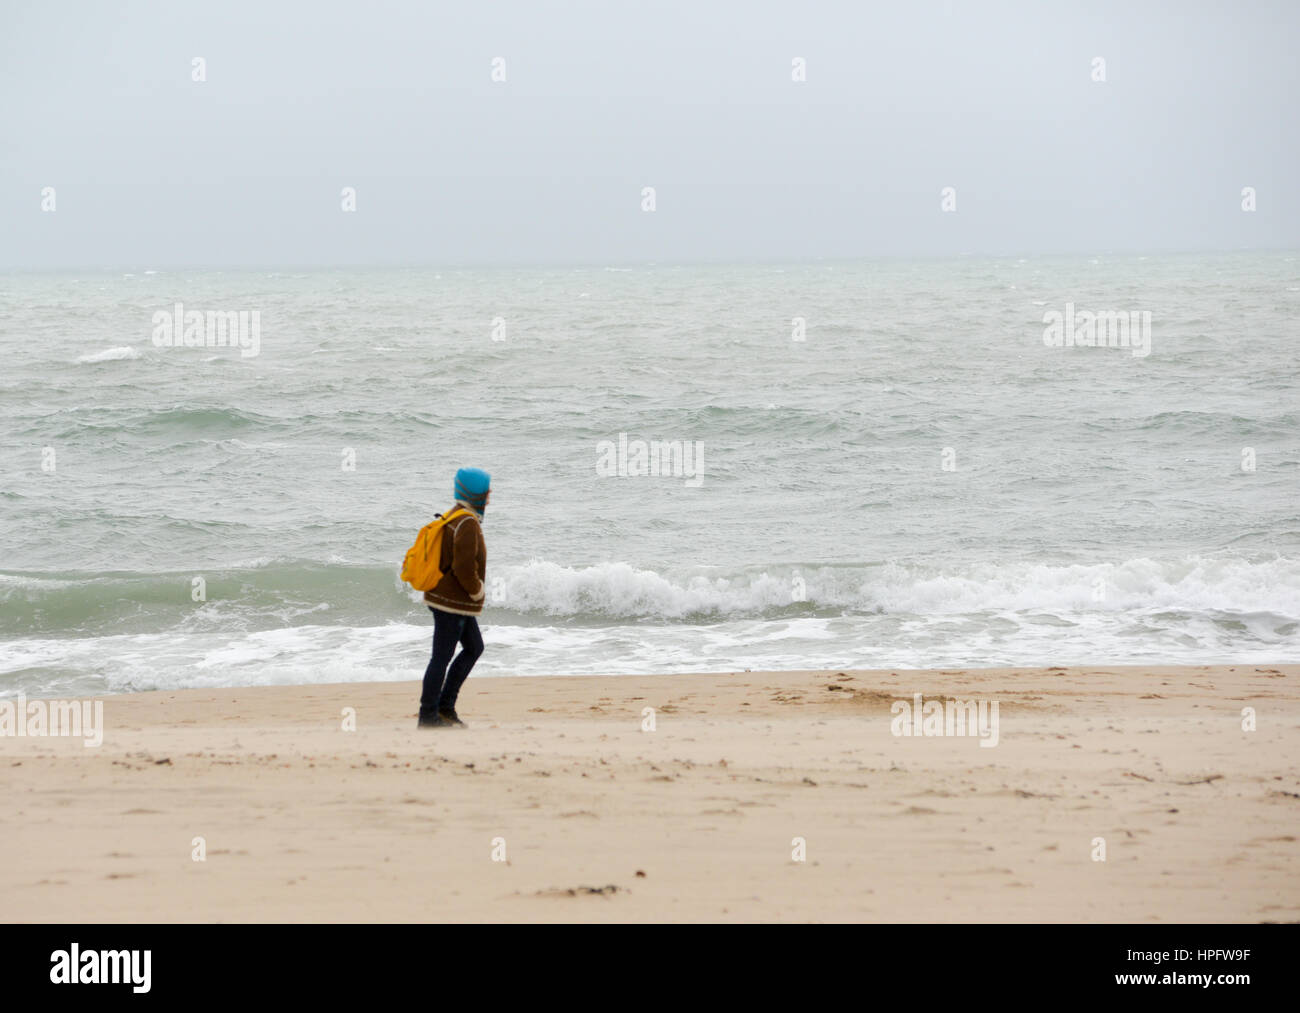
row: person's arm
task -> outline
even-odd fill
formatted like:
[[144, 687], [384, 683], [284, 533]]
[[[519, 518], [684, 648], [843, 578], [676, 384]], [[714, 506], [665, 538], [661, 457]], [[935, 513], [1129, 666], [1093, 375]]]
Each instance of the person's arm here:
[[483, 581], [478, 576], [478, 554], [479, 540], [478, 525], [467, 518], [458, 524], [453, 541], [453, 549], [452, 570], [458, 581], [472, 600], [479, 601], [484, 597]]

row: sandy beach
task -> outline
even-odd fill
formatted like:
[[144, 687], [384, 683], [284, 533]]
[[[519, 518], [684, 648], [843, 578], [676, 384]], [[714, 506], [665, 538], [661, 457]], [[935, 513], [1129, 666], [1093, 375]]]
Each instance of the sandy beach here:
[[[155, 692], [105, 697], [102, 746], [67, 737], [0, 737], [0, 893], [4, 921], [486, 921], [1251, 922], [1300, 920], [1300, 665], [790, 672], [470, 679], [460, 701], [468, 730], [416, 730], [414, 682]], [[891, 706], [923, 699], [997, 702], [996, 746], [967, 735], [899, 735]], [[1242, 730], [1246, 707], [1254, 708], [1256, 729]]]

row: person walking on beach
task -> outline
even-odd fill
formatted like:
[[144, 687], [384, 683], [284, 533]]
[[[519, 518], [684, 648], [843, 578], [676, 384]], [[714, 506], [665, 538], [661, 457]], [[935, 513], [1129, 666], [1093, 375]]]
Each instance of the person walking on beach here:
[[[455, 504], [441, 539], [441, 580], [422, 596], [435, 619], [431, 655], [423, 680], [418, 727], [466, 727], [455, 710], [459, 691], [484, 648], [477, 619], [484, 601], [486, 552], [481, 523], [490, 495], [490, 475], [479, 468], [461, 468], [455, 476], [454, 489]], [[452, 661], [457, 644], [462, 648]]]

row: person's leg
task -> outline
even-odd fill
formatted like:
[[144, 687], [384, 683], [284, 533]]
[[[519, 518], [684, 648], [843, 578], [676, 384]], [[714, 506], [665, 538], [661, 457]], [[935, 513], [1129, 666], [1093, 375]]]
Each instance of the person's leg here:
[[454, 711], [460, 689], [475, 663], [482, 654], [484, 647], [476, 616], [466, 616], [460, 634], [461, 649], [448, 670], [439, 707], [445, 711]]
[[465, 617], [430, 608], [434, 618], [434, 625], [431, 656], [424, 675], [420, 705], [420, 719], [436, 716], [438, 710], [449, 662], [460, 638], [462, 621]]

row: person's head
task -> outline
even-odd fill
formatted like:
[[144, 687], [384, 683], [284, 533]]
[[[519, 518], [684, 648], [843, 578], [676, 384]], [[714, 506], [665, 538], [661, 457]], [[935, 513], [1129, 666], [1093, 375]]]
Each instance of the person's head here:
[[456, 500], [466, 503], [479, 514], [483, 514], [490, 497], [490, 475], [481, 469], [475, 468], [460, 468], [456, 474], [454, 485], [454, 496]]

